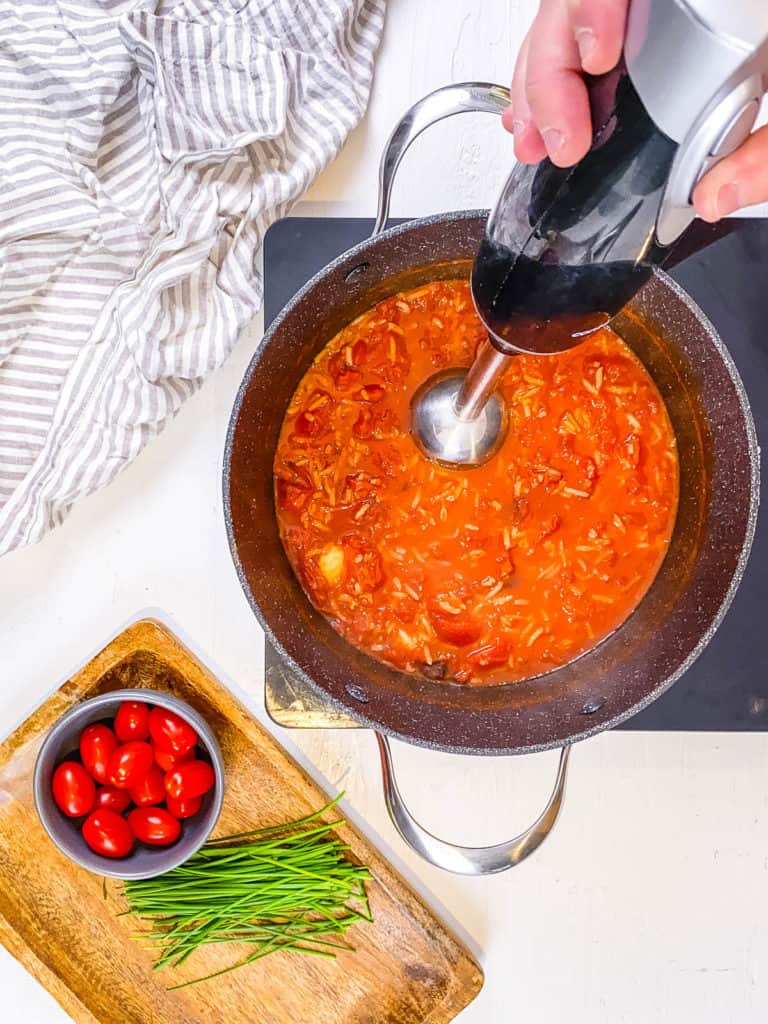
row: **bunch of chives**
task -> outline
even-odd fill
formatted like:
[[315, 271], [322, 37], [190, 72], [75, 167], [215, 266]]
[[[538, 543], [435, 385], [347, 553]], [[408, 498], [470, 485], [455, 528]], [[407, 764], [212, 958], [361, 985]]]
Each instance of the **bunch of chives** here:
[[371, 877], [369, 870], [346, 859], [348, 847], [330, 833], [344, 821], [314, 824], [337, 803], [341, 796], [311, 816], [284, 825], [238, 834], [211, 841], [183, 865], [157, 878], [125, 882], [123, 890], [129, 905], [127, 913], [151, 922], [152, 931], [139, 936], [160, 952], [154, 968], [181, 965], [199, 948], [208, 944], [236, 941], [249, 944], [253, 950], [243, 959], [222, 970], [172, 988], [179, 988], [218, 976], [284, 948], [331, 958], [337, 949], [354, 949], [341, 937], [355, 922], [372, 920], [364, 882]]

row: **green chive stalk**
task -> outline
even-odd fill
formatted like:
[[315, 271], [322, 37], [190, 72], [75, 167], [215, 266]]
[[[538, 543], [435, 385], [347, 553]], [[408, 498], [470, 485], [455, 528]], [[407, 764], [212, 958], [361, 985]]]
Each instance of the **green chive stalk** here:
[[130, 907], [125, 913], [149, 922], [152, 929], [137, 936], [158, 952], [154, 969], [183, 964], [195, 951], [206, 945], [235, 941], [251, 946], [247, 956], [222, 970], [171, 988], [176, 989], [213, 978], [280, 950], [288, 949], [324, 957], [335, 957], [338, 949], [354, 949], [342, 936], [358, 921], [372, 922], [365, 883], [371, 876], [369, 870], [346, 859], [349, 847], [330, 834], [344, 821], [318, 822], [344, 794], [312, 815], [285, 825], [241, 833], [208, 842], [183, 865], [157, 878], [124, 882], [124, 894]]

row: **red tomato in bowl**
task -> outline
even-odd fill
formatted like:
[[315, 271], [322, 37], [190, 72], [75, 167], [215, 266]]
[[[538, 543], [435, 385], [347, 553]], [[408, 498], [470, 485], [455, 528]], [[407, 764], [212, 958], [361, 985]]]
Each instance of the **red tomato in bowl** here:
[[101, 723], [95, 723], [86, 727], [81, 734], [79, 747], [81, 759], [86, 769], [97, 782], [105, 785], [108, 781], [108, 768], [110, 760], [118, 745], [117, 739], [112, 729]]
[[197, 742], [197, 734], [190, 724], [178, 715], [167, 709], [157, 706], [150, 711], [149, 718], [149, 729], [152, 740], [156, 748], [171, 752], [175, 754], [181, 754], [193, 749]]
[[166, 796], [166, 806], [170, 814], [179, 819], [186, 819], [194, 816], [200, 810], [202, 803], [202, 797], [192, 797], [183, 799]]
[[190, 750], [182, 754], [175, 754], [169, 751], [154, 748], [154, 758], [156, 763], [164, 773], [170, 771], [178, 765], [195, 758], [195, 754], [194, 750]]
[[95, 804], [95, 808], [101, 808], [111, 810], [118, 814], [122, 814], [127, 809], [131, 802], [130, 794], [125, 790], [110, 786], [101, 787], [96, 790]]
[[91, 813], [83, 824], [82, 835], [88, 846], [96, 853], [109, 858], [118, 858], [123, 857], [130, 853], [133, 847], [134, 837], [128, 822], [116, 812], [107, 808], [98, 808]]
[[64, 761], [56, 769], [52, 778], [52, 791], [55, 802], [61, 811], [68, 817], [79, 817], [89, 813], [94, 805], [96, 789], [94, 781], [82, 765], [73, 761]]
[[128, 824], [134, 835], [139, 841], [149, 845], [169, 845], [177, 840], [182, 829], [179, 821], [166, 810], [159, 807], [140, 807], [133, 810], [128, 817]]
[[149, 772], [153, 763], [153, 750], [149, 743], [138, 741], [132, 741], [117, 747], [111, 758], [108, 767], [108, 779], [110, 784], [120, 789], [128, 789], [138, 785]]
[[119, 708], [114, 723], [114, 729], [119, 742], [126, 743], [132, 741], [143, 741], [149, 739], [149, 709], [146, 703], [135, 701], [124, 701]]
[[180, 765], [165, 775], [165, 789], [168, 796], [175, 800], [185, 800], [203, 795], [211, 789], [215, 782], [215, 771], [209, 763], [201, 760], [193, 760]]
[[162, 803], [165, 798], [164, 774], [158, 766], [152, 765], [147, 774], [135, 785], [131, 786], [129, 790], [130, 798], [136, 806], [148, 806]]

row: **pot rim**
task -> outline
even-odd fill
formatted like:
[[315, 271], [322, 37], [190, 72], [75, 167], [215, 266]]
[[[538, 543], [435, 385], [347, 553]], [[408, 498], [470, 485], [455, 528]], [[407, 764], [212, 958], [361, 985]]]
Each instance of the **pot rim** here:
[[686, 673], [707, 647], [726, 615], [744, 576], [756, 530], [760, 499], [760, 451], [756, 429], [746, 389], [731, 355], [713, 324], [699, 306], [677, 282], [659, 268], [654, 268], [654, 275], [694, 314], [708, 334], [734, 386], [744, 422], [747, 438], [750, 473], [750, 491], [744, 539], [727, 591], [703, 634], [681, 664], [633, 705], [578, 732], [543, 743], [520, 746], [485, 748], [460, 744], [456, 746], [409, 736], [367, 716], [364, 707], [351, 696], [347, 702], [331, 695], [312, 678], [286, 650], [274, 633], [249, 585], [238, 551], [233, 527], [230, 492], [232, 451], [235, 433], [246, 393], [270, 340], [293, 310], [316, 286], [318, 282], [358, 257], [364, 262], [364, 255], [374, 246], [425, 226], [488, 217], [488, 211], [476, 209], [441, 213], [411, 219], [365, 239], [342, 253], [318, 271], [285, 305], [267, 328], [249, 363], [237, 392], [226, 434], [222, 477], [223, 505], [228, 544], [239, 581], [250, 607], [263, 629], [267, 640], [300, 681], [340, 711], [354, 718], [362, 726], [417, 746], [453, 753], [490, 756], [509, 756], [540, 752], [576, 743], [618, 726], [653, 703]]

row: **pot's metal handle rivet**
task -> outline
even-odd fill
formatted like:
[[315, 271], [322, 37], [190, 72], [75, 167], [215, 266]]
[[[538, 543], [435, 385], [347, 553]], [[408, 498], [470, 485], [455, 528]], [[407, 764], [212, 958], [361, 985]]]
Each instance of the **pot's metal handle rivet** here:
[[606, 703], [606, 698], [595, 698], [584, 703], [581, 714], [588, 715], [594, 714], [602, 708]]
[[355, 684], [348, 684], [345, 688], [350, 697], [361, 703], [369, 703], [369, 697], [363, 688]]
[[359, 279], [363, 277], [370, 267], [369, 262], [362, 262], [351, 269], [344, 277], [344, 282], [348, 284], [356, 283]]
[[511, 103], [510, 91], [501, 86], [489, 83], [469, 82], [450, 85], [436, 90], [416, 103], [403, 117], [392, 132], [383, 152], [379, 173], [379, 191], [377, 219], [370, 237], [374, 237], [383, 231], [388, 221], [392, 189], [396, 173], [403, 156], [413, 141], [428, 127], [448, 117], [464, 112], [486, 112], [501, 115]]
[[377, 732], [376, 736], [380, 753], [385, 802], [390, 818], [401, 837], [414, 851], [434, 866], [457, 874], [478, 876], [499, 873], [517, 865], [537, 849], [550, 833], [558, 818], [564, 794], [571, 745], [562, 746], [554, 789], [543, 812], [531, 826], [511, 840], [490, 847], [467, 847], [451, 844], [436, 837], [417, 822], [406, 806], [397, 785], [389, 742], [386, 736]]

